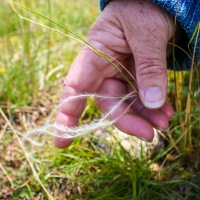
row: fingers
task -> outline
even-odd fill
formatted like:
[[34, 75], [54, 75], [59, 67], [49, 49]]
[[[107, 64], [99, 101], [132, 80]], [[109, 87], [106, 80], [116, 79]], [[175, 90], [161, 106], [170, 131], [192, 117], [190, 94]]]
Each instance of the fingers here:
[[[143, 140], [152, 141], [154, 134], [152, 125], [147, 121], [139, 116], [135, 115], [133, 110], [128, 106], [131, 105], [124, 102], [119, 108], [109, 115], [109, 120], [113, 120], [117, 119], [114, 123], [115, 126], [122, 131], [130, 135], [133, 135], [139, 138], [142, 138]], [[106, 79], [102, 84], [98, 91], [98, 93], [100, 93], [106, 96], [110, 95], [111, 96], [119, 96], [119, 97], [123, 96], [127, 92], [125, 84], [118, 80], [114, 79]], [[106, 99], [101, 100], [97, 100], [97, 103], [102, 112], [106, 114], [110, 111], [110, 108], [113, 108], [119, 101], [119, 99]]]
[[[168, 121], [169, 117], [167, 117], [173, 115], [173, 110], [171, 106], [166, 103], [160, 109], [154, 110], [147, 109], [141, 102], [139, 98], [138, 99], [134, 101], [132, 108], [135, 112], [135, 114], [136, 114], [151, 123], [153, 127], [163, 131], [167, 130], [169, 125]], [[164, 106], [164, 110], [163, 108]]]
[[[167, 130], [168, 126], [168, 119], [172, 117], [174, 112], [172, 106], [166, 102], [159, 110], [150, 110], [145, 107], [141, 102], [139, 98], [135, 95], [130, 99], [123, 103], [116, 111], [109, 115], [109, 119], [112, 120], [118, 119], [114, 123], [117, 128], [126, 133], [130, 135], [133, 135], [144, 140], [148, 141], [152, 141], [154, 135], [153, 128], [157, 128], [161, 130]], [[114, 79], [106, 79], [99, 88], [98, 92], [106, 96], [110, 95], [113, 96], [123, 96], [128, 92], [132, 91], [130, 85], [127, 85], [118, 80]], [[104, 114], [107, 114], [113, 106], [115, 106], [119, 100], [113, 99], [106, 99], [101, 100], [96, 100], [99, 107]]]
[[166, 102], [160, 109], [160, 111], [164, 113], [169, 120], [173, 118], [174, 114], [174, 110], [170, 103]]
[[[125, 102], [114, 112], [109, 116], [110, 120], [118, 119], [114, 123], [117, 128], [126, 133], [148, 141], [152, 141], [154, 135], [153, 128], [154, 127], [164, 130], [168, 129], [168, 116], [165, 114], [167, 113], [171, 115], [170, 109], [170, 105], [166, 104], [165, 109], [161, 110], [150, 110], [144, 107], [140, 100], [136, 96]], [[102, 84], [98, 91], [100, 93], [106, 96], [110, 95], [113, 96], [122, 96], [128, 92], [127, 88], [124, 83], [118, 80], [114, 79], [106, 79]], [[103, 113], [108, 113], [112, 107], [116, 105], [119, 100], [115, 99], [104, 99], [102, 100], [97, 100], [97, 104]], [[130, 108], [129, 105], [133, 105]]]
[[[65, 80], [61, 95], [61, 101], [70, 97], [82, 94], [86, 92], [88, 93], [97, 91], [103, 80], [104, 76], [100, 70], [99, 71], [99, 66], [97, 66], [95, 61], [100, 60], [99, 56], [89, 49], [85, 47], [74, 61]], [[62, 105], [59, 110], [56, 119], [56, 124], [71, 127], [77, 126], [80, 117], [85, 107], [85, 99], [75, 99], [77, 100], [70, 101]], [[54, 137], [54, 145], [60, 148], [63, 148], [69, 145], [71, 141], [66, 139], [62, 139], [62, 132], [56, 130], [56, 133], [61, 137]]]
[[[160, 130], [167, 130], [168, 126], [169, 126], [168, 121], [170, 119], [173, 117], [174, 113], [173, 107], [168, 103], [166, 101], [164, 104], [161, 108], [154, 110], [146, 108], [142, 103], [139, 97], [136, 100], [135, 98], [132, 108], [135, 112], [135, 114], [136, 114], [150, 122], [154, 128], [156, 128]], [[127, 88], [128, 92], [131, 92], [132, 90], [131, 86], [128, 84], [127, 83]], [[133, 99], [131, 99], [127, 102], [129, 103], [133, 102]]]

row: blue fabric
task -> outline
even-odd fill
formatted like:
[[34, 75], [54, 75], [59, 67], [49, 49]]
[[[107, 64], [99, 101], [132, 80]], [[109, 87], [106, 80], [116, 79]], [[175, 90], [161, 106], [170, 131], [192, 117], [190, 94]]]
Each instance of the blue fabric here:
[[[162, 7], [169, 12], [172, 16], [176, 16], [176, 18], [178, 22], [185, 32], [182, 36], [181, 39], [177, 45], [181, 46], [185, 50], [189, 53], [193, 52], [196, 38], [195, 36], [190, 45], [190, 49], [188, 49], [188, 45], [190, 40], [195, 32], [195, 29], [197, 32], [198, 21], [200, 24], [200, 0], [150, 0], [153, 2], [160, 5]], [[180, 70], [189, 69], [191, 64], [191, 60], [179, 49], [176, 49], [175, 53], [177, 61], [176, 69], [182, 69]], [[197, 41], [195, 60], [195, 64], [200, 63], [200, 34]], [[100, 6], [101, 10], [103, 10], [110, 0], [100, 0]], [[169, 58], [168, 67], [170, 69], [174, 69], [173, 62], [173, 57]]]

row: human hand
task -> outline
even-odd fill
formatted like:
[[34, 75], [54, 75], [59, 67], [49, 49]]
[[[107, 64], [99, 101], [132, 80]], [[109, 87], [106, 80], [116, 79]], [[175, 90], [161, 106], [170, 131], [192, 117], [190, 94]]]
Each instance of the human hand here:
[[[136, 84], [138, 88], [139, 98], [135, 99], [134, 103], [129, 111], [116, 121], [115, 126], [125, 133], [139, 137], [148, 141], [152, 140], [154, 135], [153, 128], [154, 127], [164, 130], [168, 129], [168, 119], [173, 117], [173, 109], [170, 104], [166, 103], [167, 83], [167, 72], [166, 55], [167, 43], [173, 34], [173, 20], [163, 9], [147, 0], [125, 0], [113, 0], [107, 6], [91, 28], [88, 35], [87, 40], [90, 44], [115, 60], [111, 59], [118, 67], [124, 71], [119, 62], [136, 77]], [[99, 93], [108, 96], [121, 96], [132, 91], [130, 85], [126, 82], [118, 71], [107, 61], [98, 55], [88, 47], [84, 47], [75, 60], [72, 65], [65, 80], [61, 96], [61, 99], [85, 93]], [[85, 100], [78, 100], [62, 105], [57, 114], [56, 123], [68, 126], [77, 126], [80, 117], [85, 107]], [[103, 113], [107, 112], [111, 106], [115, 104], [115, 100], [102, 100], [96, 102]], [[64, 148], [70, 144], [72, 140], [68, 140], [57, 137], [54, 140], [55, 145], [60, 148]], [[129, 102], [125, 102], [121, 106], [118, 112], [114, 113], [112, 118], [115, 118], [126, 110]]]

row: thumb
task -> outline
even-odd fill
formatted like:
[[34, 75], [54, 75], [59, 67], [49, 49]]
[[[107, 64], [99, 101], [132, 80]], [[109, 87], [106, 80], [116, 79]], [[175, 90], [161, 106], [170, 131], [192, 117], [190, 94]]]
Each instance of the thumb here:
[[167, 74], [166, 51], [166, 45], [163, 41], [158, 39], [158, 40], [157, 44], [147, 44], [151, 46], [146, 45], [141, 43], [140, 48], [136, 51], [134, 52], [135, 66], [137, 84], [141, 101], [142, 101], [145, 107], [153, 109], [158, 108], [159, 108], [165, 103], [167, 90]]
[[167, 42], [171, 37], [173, 33], [173, 21], [171, 17], [163, 10], [158, 5], [154, 4], [149, 1], [144, 1], [143, 3], [139, 3], [139, 1], [130, 1], [130, 5], [126, 9], [132, 8], [129, 13], [134, 13], [128, 17], [121, 18], [121, 21], [126, 39], [130, 47], [134, 57], [135, 65], [136, 79], [139, 92], [140, 98], [145, 107], [152, 109], [160, 108], [164, 104], [166, 99], [167, 87], [167, 71], [166, 54]]

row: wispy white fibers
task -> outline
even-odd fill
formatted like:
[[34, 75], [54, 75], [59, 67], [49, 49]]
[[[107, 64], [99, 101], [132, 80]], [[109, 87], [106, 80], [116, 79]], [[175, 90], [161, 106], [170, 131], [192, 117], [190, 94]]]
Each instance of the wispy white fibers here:
[[[134, 99], [135, 94], [136, 93], [132, 92], [124, 96], [120, 97], [115, 96], [115, 97], [96, 94], [82, 94], [75, 96], [70, 97], [62, 100], [60, 104], [53, 110], [47, 119], [45, 125], [36, 129], [34, 129], [22, 134], [20, 134], [23, 138], [25, 140], [30, 142], [34, 145], [39, 146], [43, 146], [46, 141], [46, 136], [48, 135], [65, 139], [71, 139], [94, 131], [98, 129], [107, 127], [112, 125], [128, 111], [131, 106], [134, 102], [130, 103], [129, 105], [123, 113], [115, 118], [116, 119], [109, 120], [115, 111], [117, 111], [124, 102], [128, 100]], [[86, 99], [90, 97], [92, 96], [96, 99], [101, 100], [117, 100], [117, 103], [111, 107], [107, 114], [103, 115], [100, 119], [93, 120], [90, 124], [83, 125], [76, 127], [70, 127], [52, 122], [53, 117], [61, 106], [68, 103], [68, 102], [73, 101], [80, 99]], [[59, 132], [59, 134], [56, 133]]]

